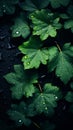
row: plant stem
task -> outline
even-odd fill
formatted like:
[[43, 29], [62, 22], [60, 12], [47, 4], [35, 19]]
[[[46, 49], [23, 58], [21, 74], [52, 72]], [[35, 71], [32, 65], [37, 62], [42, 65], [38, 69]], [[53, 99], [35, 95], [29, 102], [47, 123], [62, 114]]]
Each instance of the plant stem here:
[[56, 44], [59, 51], [61, 52], [62, 51], [59, 45], [60, 44]]
[[41, 93], [42, 93], [42, 89], [40, 84], [38, 82], [38, 86]]
[[35, 122], [32, 123], [36, 126], [36, 127], [40, 129], [40, 126]]
[[62, 51], [58, 43], [57, 42], [56, 40], [55, 42], [57, 47], [60, 52], [62, 52]]

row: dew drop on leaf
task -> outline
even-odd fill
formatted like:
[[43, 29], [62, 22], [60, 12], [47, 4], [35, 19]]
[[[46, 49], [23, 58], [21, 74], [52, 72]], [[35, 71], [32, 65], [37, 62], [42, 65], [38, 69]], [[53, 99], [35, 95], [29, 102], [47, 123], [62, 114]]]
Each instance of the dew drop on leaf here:
[[45, 102], [43, 102], [43, 105], [45, 105]]
[[45, 106], [45, 110], [48, 110], [47, 106], [46, 108]]
[[25, 56], [25, 59], [29, 58], [27, 57], [29, 56]]
[[28, 61], [27, 65], [31, 64], [29, 63]]
[[57, 95], [55, 98], [56, 99], [58, 99]]
[[23, 121], [21, 119], [17, 122], [21, 123]]
[[17, 32], [16, 30], [16, 34], [19, 34], [18, 30]]

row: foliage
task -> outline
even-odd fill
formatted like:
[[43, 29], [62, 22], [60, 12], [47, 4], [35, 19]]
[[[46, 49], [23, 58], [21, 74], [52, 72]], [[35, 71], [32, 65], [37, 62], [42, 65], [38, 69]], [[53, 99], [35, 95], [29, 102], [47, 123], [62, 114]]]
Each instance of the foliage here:
[[60, 77], [60, 78], [65, 84], [69, 82], [68, 81], [73, 77], [73, 65], [72, 61], [73, 55], [73, 45], [72, 47], [70, 43], [65, 43], [67, 44], [64, 44], [62, 51], [60, 47], [58, 46], [60, 45], [57, 45], [58, 49], [56, 47], [52, 48], [52, 46], [49, 50], [50, 58], [48, 62], [48, 67], [49, 71], [52, 71], [56, 68], [55, 72], [58, 77]]
[[61, 24], [59, 22], [60, 18], [55, 16], [55, 14], [51, 13], [47, 10], [43, 10], [39, 11], [33, 12], [30, 16], [31, 21], [32, 19], [33, 27], [32, 25], [33, 29], [33, 35], [40, 35], [41, 40], [44, 40], [48, 38], [49, 36], [54, 37], [57, 35], [57, 31], [56, 30], [61, 28]]
[[51, 86], [53, 85], [49, 83], [46, 83], [43, 88], [44, 89], [39, 91], [41, 91], [41, 94], [38, 90], [36, 94], [35, 92], [34, 98], [32, 103], [33, 109], [35, 109], [37, 113], [43, 113], [50, 116], [51, 115], [54, 113], [54, 108], [57, 107], [57, 102], [56, 102], [58, 99], [60, 95], [59, 90], [59, 88], [55, 86]]
[[[12, 84], [11, 90], [12, 92], [12, 97], [19, 99], [24, 95], [27, 97], [32, 96], [32, 95], [35, 91], [34, 84], [32, 83], [37, 83], [37, 73], [36, 75], [35, 71], [27, 71], [29, 70], [25, 71], [24, 71], [23, 67], [20, 65], [16, 65], [15, 64], [14, 69], [15, 72], [7, 74], [6, 76], [5, 74], [5, 79], [11, 84]], [[31, 74], [31, 78], [30, 76]]]
[[13, 14], [15, 11], [15, 4], [17, 4], [19, 0], [8, 0], [4, 1], [6, 0], [1, 0], [0, 3], [0, 16], [4, 15], [2, 14], [4, 13], [9, 14]]
[[23, 10], [30, 11], [30, 12], [35, 11], [35, 10], [44, 8], [48, 6], [49, 2], [49, 0], [46, 1], [42, 0], [38, 1], [40, 0], [34, 0], [36, 1], [32, 0], [26, 0], [20, 4], [20, 6]]
[[[9, 1], [1, 0], [0, 3], [0, 17], [3, 21], [4, 18], [12, 18], [7, 20], [9, 20], [10, 24], [9, 23], [10, 29], [11, 37], [16, 48], [17, 46], [20, 54], [21, 64], [18, 65], [14, 64], [14, 70], [9, 72], [8, 74], [4, 75], [4, 77], [8, 83], [12, 98], [11, 103], [12, 104], [7, 113], [9, 115], [10, 119], [14, 121], [17, 126], [27, 126], [31, 129], [35, 129], [50, 130], [54, 130], [55, 128], [54, 124], [52, 123], [53, 121], [57, 123], [57, 117], [58, 117], [65, 111], [61, 110], [63, 106], [59, 107], [62, 103], [66, 102], [68, 105], [70, 109], [64, 107], [68, 113], [68, 110], [73, 113], [73, 38], [72, 40], [73, 32], [73, 1], [71, 0], [23, 0], [25, 1], [19, 0], [13, 0]], [[50, 118], [52, 121], [50, 125]]]
[[35, 68], [33, 67], [38, 68], [39, 67], [41, 63], [45, 65], [46, 63], [47, 65], [48, 55], [48, 50], [44, 48], [42, 48], [42, 44], [43, 45], [40, 39], [36, 37], [32, 37], [28, 40], [30, 41], [25, 42], [21, 45], [19, 47], [19, 51], [20, 49], [22, 53], [26, 55], [24, 56], [23, 56], [22, 60], [24, 64], [24, 68], [26, 69]]
[[12, 37], [17, 37], [22, 36], [23, 38], [27, 38], [28, 37], [30, 33], [30, 29], [27, 22], [24, 17], [26, 16], [22, 14], [21, 14], [19, 18], [18, 16], [15, 20], [14, 18], [14, 24], [11, 28], [12, 32]]

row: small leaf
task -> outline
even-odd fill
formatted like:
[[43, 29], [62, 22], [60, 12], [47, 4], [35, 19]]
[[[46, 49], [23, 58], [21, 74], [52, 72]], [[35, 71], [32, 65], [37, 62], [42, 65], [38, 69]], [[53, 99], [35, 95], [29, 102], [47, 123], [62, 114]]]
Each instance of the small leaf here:
[[11, 108], [12, 109], [8, 111], [8, 115], [10, 116], [11, 120], [14, 120], [15, 121], [17, 126], [21, 126], [23, 124], [27, 126], [29, 126], [31, 123], [31, 119], [29, 119], [29, 115], [27, 114], [28, 112], [28, 108], [26, 104], [24, 103], [26, 102], [22, 102], [18, 105], [12, 104]]
[[14, 24], [11, 28], [12, 32], [12, 37], [18, 37], [22, 36], [23, 38], [27, 38], [28, 37], [30, 33], [30, 29], [28, 25], [28, 24], [23, 17], [19, 17], [14, 20]]

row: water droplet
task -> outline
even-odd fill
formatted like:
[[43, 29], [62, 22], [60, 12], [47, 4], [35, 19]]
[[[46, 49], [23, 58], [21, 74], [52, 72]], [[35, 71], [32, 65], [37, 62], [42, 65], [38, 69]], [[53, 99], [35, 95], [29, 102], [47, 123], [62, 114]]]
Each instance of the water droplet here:
[[45, 105], [45, 102], [43, 102], [43, 105]]
[[18, 30], [17, 32], [16, 30], [16, 34], [19, 34]]
[[29, 56], [25, 56], [25, 59], [29, 58], [27, 57]]
[[21, 123], [23, 121], [21, 119], [17, 122]]
[[57, 95], [55, 98], [56, 99], [58, 99]]
[[45, 110], [48, 110], [47, 106], [46, 108], [45, 106]]
[[31, 64], [29, 63], [28, 61], [27, 65]]
[[35, 16], [31, 15], [31, 19], [32, 18]]

